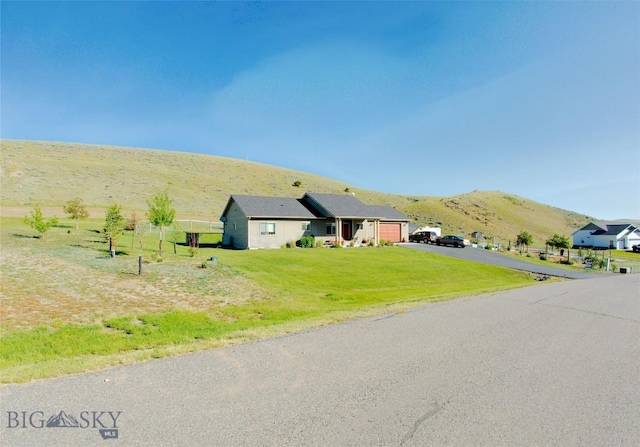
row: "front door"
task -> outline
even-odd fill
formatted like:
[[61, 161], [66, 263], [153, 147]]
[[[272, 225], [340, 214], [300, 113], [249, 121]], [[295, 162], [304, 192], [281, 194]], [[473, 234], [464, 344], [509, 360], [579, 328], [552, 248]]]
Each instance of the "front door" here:
[[352, 236], [351, 231], [351, 222], [343, 222], [342, 225], [342, 238], [345, 240], [351, 240]]

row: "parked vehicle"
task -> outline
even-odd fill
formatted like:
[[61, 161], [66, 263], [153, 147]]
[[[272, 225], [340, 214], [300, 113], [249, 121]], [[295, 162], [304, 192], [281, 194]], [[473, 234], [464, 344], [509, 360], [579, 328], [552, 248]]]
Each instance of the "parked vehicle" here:
[[413, 234], [409, 235], [409, 242], [422, 242], [426, 244], [429, 243], [435, 243], [437, 238], [436, 233], [432, 231], [420, 231]]
[[454, 235], [447, 235], [436, 239], [436, 245], [440, 246], [441, 245], [450, 245], [454, 247], [458, 247], [463, 248], [467, 245], [469, 245], [469, 241], [460, 236]]
[[632, 246], [632, 251], [635, 253], [640, 253], [640, 244]]

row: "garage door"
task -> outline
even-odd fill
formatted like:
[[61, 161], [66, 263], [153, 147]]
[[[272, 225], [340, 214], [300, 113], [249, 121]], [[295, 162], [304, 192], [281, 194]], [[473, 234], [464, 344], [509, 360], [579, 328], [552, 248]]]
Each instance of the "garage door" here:
[[380, 239], [393, 242], [401, 242], [401, 224], [395, 223], [380, 223]]

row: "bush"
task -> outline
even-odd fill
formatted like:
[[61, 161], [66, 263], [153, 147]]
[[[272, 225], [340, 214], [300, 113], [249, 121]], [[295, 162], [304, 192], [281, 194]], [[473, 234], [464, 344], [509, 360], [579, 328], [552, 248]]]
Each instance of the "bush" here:
[[315, 238], [314, 236], [304, 236], [298, 241], [297, 245], [301, 247], [302, 248], [312, 248], [316, 245]]
[[492, 250], [493, 248], [494, 247], [490, 244], [488, 244], [483, 247], [487, 250]]
[[206, 260], [204, 262], [203, 260], [200, 267], [204, 269], [208, 268], [208, 264]]

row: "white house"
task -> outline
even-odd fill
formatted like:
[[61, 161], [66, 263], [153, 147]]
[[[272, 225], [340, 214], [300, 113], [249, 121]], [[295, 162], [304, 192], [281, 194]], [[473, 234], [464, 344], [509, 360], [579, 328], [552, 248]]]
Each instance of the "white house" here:
[[606, 249], [619, 249], [623, 250], [630, 249], [633, 245], [640, 244], [640, 229], [638, 225], [629, 223], [622, 223], [616, 222], [612, 223], [600, 222], [592, 222], [572, 234], [574, 247], [584, 247]]

